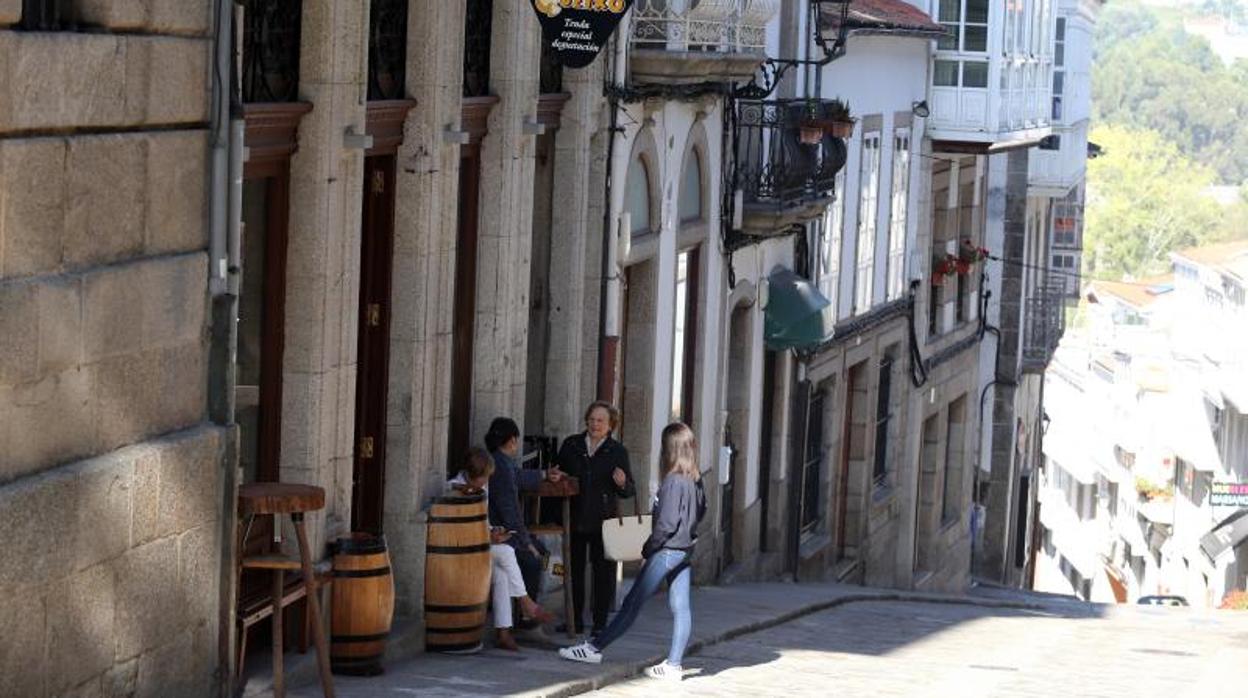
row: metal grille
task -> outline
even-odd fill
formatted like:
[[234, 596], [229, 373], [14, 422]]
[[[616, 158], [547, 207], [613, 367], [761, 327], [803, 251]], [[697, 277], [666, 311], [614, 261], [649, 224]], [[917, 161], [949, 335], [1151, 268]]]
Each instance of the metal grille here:
[[801, 533], [813, 532], [817, 527], [819, 522], [819, 494], [822, 471], [823, 449], [824, 394], [817, 390], [810, 400], [807, 417], [807, 431], [801, 483]]
[[289, 102], [298, 100], [299, 55], [301, 32], [301, 2], [296, 0], [243, 0], [244, 7], [241, 90], [245, 102]]
[[465, 30], [463, 95], [468, 98], [489, 95], [490, 48], [493, 0], [467, 0]]
[[873, 474], [873, 478], [876, 485], [886, 485], [888, 457], [888, 431], [891, 414], [891, 387], [893, 358], [886, 357], [880, 362], [879, 369], [875, 431], [875, 440]]
[[368, 79], [368, 99], [373, 100], [403, 99], [406, 95], [405, 80], [408, 4], [407, 0], [371, 0], [370, 17]]
[[1064, 287], [1060, 276], [1054, 275], [1050, 282], [1039, 286], [1031, 297], [1027, 298], [1024, 303], [1025, 321], [1022, 355], [1025, 370], [1042, 370], [1048, 364], [1064, 333], [1065, 307], [1063, 295]]

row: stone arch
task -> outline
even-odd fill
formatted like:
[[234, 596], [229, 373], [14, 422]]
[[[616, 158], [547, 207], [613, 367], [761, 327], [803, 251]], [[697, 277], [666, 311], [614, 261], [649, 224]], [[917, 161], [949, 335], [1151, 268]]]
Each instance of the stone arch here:
[[[634, 139], [625, 174], [623, 210], [629, 212], [632, 219], [630, 233], [635, 237], [659, 233], [662, 226], [662, 205], [661, 184], [663, 180], [662, 163], [657, 145], [652, 132], [649, 128], [643, 128]], [[644, 221], [636, 220], [643, 204], [645, 209]], [[639, 190], [644, 184], [644, 198]]]

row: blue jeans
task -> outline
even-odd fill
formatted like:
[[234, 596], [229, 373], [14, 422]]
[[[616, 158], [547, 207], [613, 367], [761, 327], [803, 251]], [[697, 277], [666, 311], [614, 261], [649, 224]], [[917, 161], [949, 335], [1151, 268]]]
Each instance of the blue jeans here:
[[662, 581], [666, 579], [669, 584], [668, 601], [673, 617], [673, 633], [667, 662], [680, 667], [691, 631], [690, 591], [691, 577], [688, 552], [663, 548], [647, 560], [618, 612], [601, 632], [591, 639], [591, 644], [600, 651], [604, 649], [624, 634], [633, 623], [648, 598], [657, 592]]

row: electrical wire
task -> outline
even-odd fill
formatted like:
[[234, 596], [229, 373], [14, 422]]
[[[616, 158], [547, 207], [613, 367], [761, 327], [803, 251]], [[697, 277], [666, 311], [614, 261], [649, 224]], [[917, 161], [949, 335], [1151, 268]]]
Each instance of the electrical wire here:
[[[1075, 272], [1068, 272], [1047, 266], [1037, 265], [1017, 260], [1008, 259], [990, 254], [986, 257], [991, 260], [1014, 266], [1045, 272], [1049, 274], [1080, 280], [1085, 278], [1082, 274]], [[1087, 278], [1086, 281], [1104, 281], [1148, 289], [1152, 289], [1165, 284], [1124, 281], [1118, 281]]]

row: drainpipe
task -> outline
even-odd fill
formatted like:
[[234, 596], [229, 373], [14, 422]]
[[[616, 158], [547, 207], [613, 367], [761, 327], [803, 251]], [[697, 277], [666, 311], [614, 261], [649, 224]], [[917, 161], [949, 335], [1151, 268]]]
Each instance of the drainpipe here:
[[238, 483], [238, 448], [234, 396], [240, 261], [241, 206], [243, 146], [243, 122], [237, 94], [234, 55], [235, 7], [229, 0], [215, 0], [214, 19], [212, 88], [213, 104], [210, 129], [209, 254], [208, 285], [211, 307], [208, 386], [208, 418], [214, 425], [227, 428], [221, 455], [221, 522], [218, 612], [217, 682], [218, 694], [223, 698], [229, 696], [235, 669], [234, 663], [236, 578], [234, 573], [236, 556], [234, 514]]
[[[616, 387], [615, 372], [622, 320], [619, 316], [622, 279], [616, 268], [623, 260], [615, 259], [617, 246], [614, 221], [621, 215], [613, 203], [612, 190], [619, 158], [627, 156], [627, 151], [616, 147], [616, 141], [623, 131], [618, 125], [619, 106], [617, 95], [609, 91], [609, 138], [607, 156], [607, 169], [604, 184], [600, 298], [599, 309], [598, 376], [597, 399], [612, 402]], [[613, 88], [623, 88], [625, 83], [630, 17], [626, 16], [621, 22], [616, 34], [610, 83]], [[620, 235], [627, 235], [631, 231], [620, 231]]]

